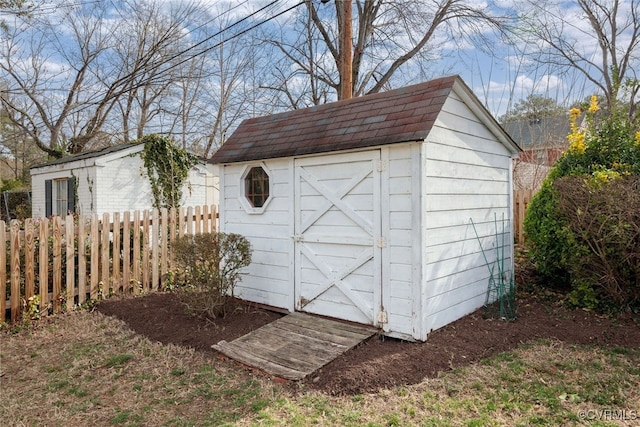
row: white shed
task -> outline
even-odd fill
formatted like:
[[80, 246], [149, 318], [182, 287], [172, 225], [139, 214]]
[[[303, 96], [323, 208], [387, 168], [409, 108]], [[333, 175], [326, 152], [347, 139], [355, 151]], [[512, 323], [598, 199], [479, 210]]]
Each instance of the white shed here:
[[[30, 168], [32, 191], [32, 217], [48, 217], [52, 215], [64, 215], [70, 211], [87, 215], [151, 209], [153, 205], [151, 189], [140, 154], [145, 144], [123, 144], [101, 150], [65, 157]], [[200, 206], [218, 203], [217, 179], [212, 172], [214, 166], [203, 163], [194, 167], [189, 174], [188, 183], [183, 191], [183, 206]]]
[[377, 326], [388, 336], [425, 341], [431, 331], [474, 311], [485, 303], [491, 268], [499, 258], [506, 275], [513, 275], [512, 200], [512, 160], [520, 150], [457, 75], [400, 89], [244, 121], [209, 162], [220, 165], [220, 230], [246, 235], [253, 247], [253, 259], [235, 293], [243, 299], [292, 311], [302, 311]]

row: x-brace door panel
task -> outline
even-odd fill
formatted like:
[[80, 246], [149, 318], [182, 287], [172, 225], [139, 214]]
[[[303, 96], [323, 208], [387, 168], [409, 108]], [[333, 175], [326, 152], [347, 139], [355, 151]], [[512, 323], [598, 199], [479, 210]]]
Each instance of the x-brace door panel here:
[[381, 300], [380, 253], [377, 243], [380, 236], [380, 176], [377, 169], [380, 157], [378, 149], [372, 151], [299, 159], [295, 163], [295, 236], [295, 286], [296, 306], [298, 310], [375, 325]]

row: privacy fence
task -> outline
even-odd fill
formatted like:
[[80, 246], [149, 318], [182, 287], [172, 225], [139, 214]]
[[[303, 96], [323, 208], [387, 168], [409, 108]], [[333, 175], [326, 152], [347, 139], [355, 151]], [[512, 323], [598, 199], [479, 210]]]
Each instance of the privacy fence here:
[[31, 219], [23, 221], [0, 222], [0, 242], [5, 242], [0, 251], [0, 322], [18, 320], [24, 311], [36, 310], [42, 315], [71, 310], [76, 306], [114, 294], [134, 294], [163, 288], [173, 264], [169, 248], [172, 240], [184, 235], [214, 232], [216, 227], [217, 208], [213, 205], [166, 210], [139, 211], [89, 216], [73, 216]]
[[523, 244], [525, 240], [523, 223], [525, 218], [526, 210], [534, 195], [535, 191], [531, 189], [517, 189], [514, 194], [514, 210], [513, 214], [514, 234], [515, 243]]

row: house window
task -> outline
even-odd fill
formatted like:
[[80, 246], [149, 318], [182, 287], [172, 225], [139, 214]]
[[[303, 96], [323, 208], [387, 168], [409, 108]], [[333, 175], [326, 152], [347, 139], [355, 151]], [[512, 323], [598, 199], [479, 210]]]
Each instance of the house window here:
[[68, 207], [68, 183], [67, 179], [58, 179], [54, 181], [54, 190], [55, 210], [52, 214], [62, 215], [66, 215]]
[[76, 181], [74, 177], [69, 178], [55, 179], [45, 180], [45, 213], [47, 217], [54, 215], [64, 216], [71, 212], [75, 212], [75, 191]]
[[258, 166], [259, 167], [252, 167], [249, 171], [244, 179], [245, 195], [246, 199], [248, 200], [252, 207], [257, 208], [263, 207], [269, 196], [269, 176], [263, 168]]

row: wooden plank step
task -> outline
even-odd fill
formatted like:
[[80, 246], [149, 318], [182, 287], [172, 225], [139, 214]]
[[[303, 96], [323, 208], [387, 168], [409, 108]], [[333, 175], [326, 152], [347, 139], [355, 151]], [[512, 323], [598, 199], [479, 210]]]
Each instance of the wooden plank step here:
[[[241, 341], [237, 340], [232, 342], [244, 346], [259, 355], [267, 357], [271, 355], [275, 358], [282, 359], [281, 364], [287, 366], [286, 360], [290, 360], [295, 365], [306, 365], [307, 363], [316, 364], [332, 360], [334, 356], [343, 352], [344, 348], [335, 350], [335, 347], [329, 347], [325, 344], [321, 343], [314, 343], [305, 339], [283, 339], [283, 336], [276, 331], [260, 330], [256, 330], [251, 335], [250, 340]], [[286, 345], [278, 345], [276, 349], [268, 343], [272, 340], [282, 342], [286, 342]]]
[[[352, 337], [339, 336], [326, 331], [315, 330], [303, 327], [294, 323], [284, 322], [274, 322], [273, 324], [274, 328], [281, 329], [292, 333], [317, 339], [323, 341], [330, 341], [336, 345], [350, 348], [354, 345], [353, 343], [355, 338], [361, 338], [355, 335]], [[360, 342], [359, 339], [356, 343]]]
[[307, 375], [306, 371], [301, 371], [294, 369], [288, 368], [263, 358], [258, 357], [249, 352], [247, 352], [237, 349], [236, 347], [225, 341], [221, 341], [211, 347], [231, 358], [247, 365], [259, 368], [274, 375], [285, 379], [296, 380], [302, 379]]
[[370, 326], [349, 324], [303, 313], [292, 313], [230, 342], [222, 341], [212, 347], [231, 358], [250, 366], [256, 367], [279, 377], [292, 380], [302, 379], [331, 361], [336, 357], [376, 333], [377, 329]]
[[[327, 329], [338, 334], [342, 334], [346, 332], [350, 332], [359, 336], [370, 336], [378, 331], [375, 327], [367, 325], [357, 325], [346, 323], [340, 321], [327, 319], [321, 317], [313, 316], [298, 312], [294, 312], [277, 320], [295, 324], [313, 329], [318, 330], [319, 326], [323, 326]], [[342, 336], [351, 336], [346, 334]]]
[[234, 347], [238, 352], [242, 352], [245, 354], [250, 354], [254, 356], [274, 363], [274, 364], [295, 370], [305, 372], [314, 369], [314, 367], [323, 362], [321, 361], [312, 359], [305, 359], [301, 360], [297, 358], [290, 357], [290, 353], [284, 352], [275, 352], [262, 348], [258, 345], [254, 345], [245, 343], [239, 343], [232, 341], [229, 345]]

